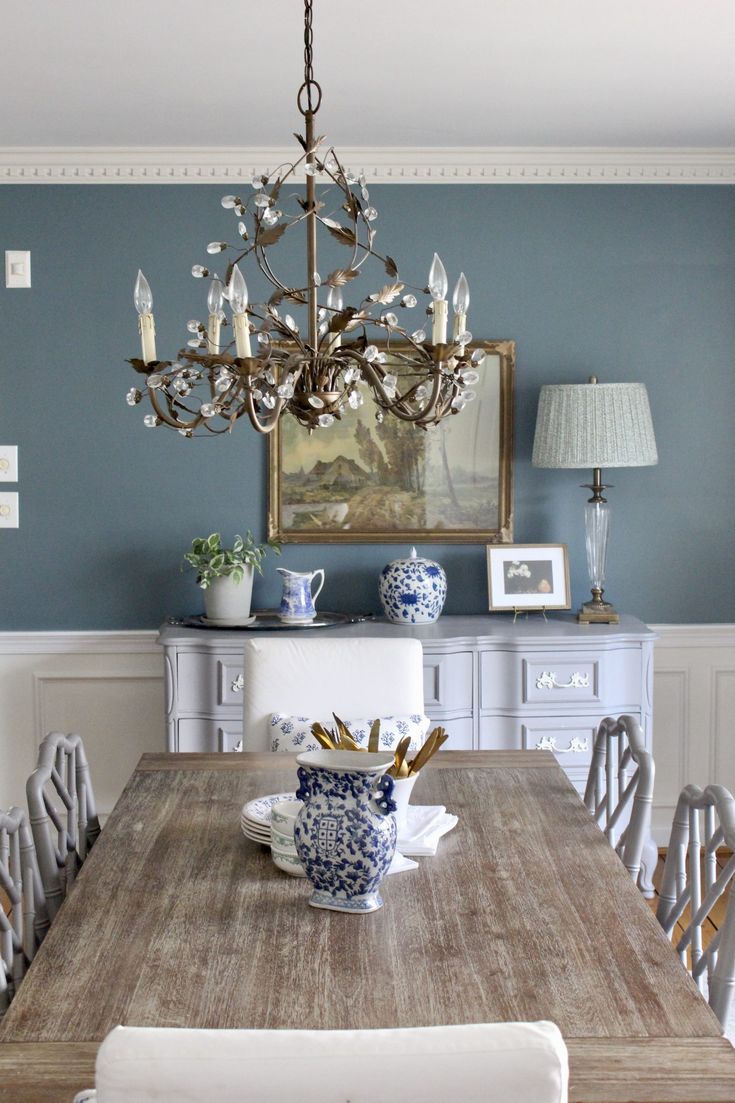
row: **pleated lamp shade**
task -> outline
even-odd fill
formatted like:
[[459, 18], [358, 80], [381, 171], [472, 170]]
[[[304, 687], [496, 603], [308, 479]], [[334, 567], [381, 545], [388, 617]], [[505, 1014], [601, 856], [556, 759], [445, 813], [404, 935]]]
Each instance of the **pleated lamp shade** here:
[[659, 462], [646, 387], [640, 383], [588, 383], [565, 385], [544, 385], [540, 393], [532, 460], [533, 466], [547, 468], [607, 468], [654, 465]]

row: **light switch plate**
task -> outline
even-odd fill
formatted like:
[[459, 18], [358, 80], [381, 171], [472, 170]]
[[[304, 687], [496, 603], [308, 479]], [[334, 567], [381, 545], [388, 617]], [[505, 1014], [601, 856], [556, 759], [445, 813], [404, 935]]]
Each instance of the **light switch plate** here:
[[0, 481], [11, 482], [18, 482], [18, 446], [5, 445], [7, 446], [0, 445]]
[[30, 251], [16, 250], [5, 250], [5, 282], [6, 288], [31, 288], [31, 256]]
[[0, 492], [0, 528], [19, 528], [19, 496], [18, 492]]

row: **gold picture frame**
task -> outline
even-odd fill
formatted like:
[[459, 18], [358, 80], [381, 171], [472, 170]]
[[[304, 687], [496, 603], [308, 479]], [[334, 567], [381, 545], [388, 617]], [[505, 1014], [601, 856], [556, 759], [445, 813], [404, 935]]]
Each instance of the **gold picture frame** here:
[[515, 545], [491, 546], [487, 547], [487, 559], [489, 612], [507, 612], [564, 610], [571, 608], [570, 576], [567, 544], [516, 544]]
[[387, 413], [379, 426], [375, 418], [377, 408], [368, 394], [359, 410], [346, 409], [344, 416], [327, 429], [310, 434], [292, 418], [281, 419], [269, 437], [268, 537], [283, 543], [510, 543], [512, 539], [512, 450], [515, 343], [511, 341], [481, 342], [487, 357], [479, 369], [480, 381], [472, 387], [477, 397], [458, 414], [445, 419], [434, 431], [426, 432]]

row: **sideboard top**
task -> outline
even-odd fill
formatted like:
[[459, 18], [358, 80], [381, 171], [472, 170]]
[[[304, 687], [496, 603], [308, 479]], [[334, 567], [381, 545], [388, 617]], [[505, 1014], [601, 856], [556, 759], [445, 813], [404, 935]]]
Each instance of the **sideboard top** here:
[[459, 616], [442, 616], [431, 625], [395, 625], [382, 618], [369, 617], [360, 622], [326, 628], [278, 630], [274, 632], [225, 629], [188, 628], [167, 622], [159, 629], [159, 642], [165, 646], [204, 647], [220, 649], [241, 645], [245, 639], [274, 635], [280, 636], [310, 634], [342, 638], [369, 637], [388, 638], [415, 638], [434, 645], [465, 642], [472, 646], [482, 645], [485, 640], [490, 647], [501, 645], [522, 648], [547, 645], [614, 647], [627, 642], [636, 644], [657, 639], [655, 634], [646, 624], [631, 616], [623, 614], [619, 625], [579, 625], [574, 614], [553, 614], [546, 621], [541, 614], [522, 615], [515, 622], [509, 614], [478, 614]]

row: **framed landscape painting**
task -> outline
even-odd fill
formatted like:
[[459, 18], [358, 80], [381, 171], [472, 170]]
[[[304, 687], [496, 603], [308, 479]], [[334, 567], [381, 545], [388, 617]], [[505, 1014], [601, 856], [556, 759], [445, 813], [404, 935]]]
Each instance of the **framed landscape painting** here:
[[282, 418], [269, 437], [269, 487], [268, 536], [286, 543], [398, 543], [419, 541], [445, 543], [507, 543], [512, 541], [512, 418], [515, 347], [512, 341], [483, 342], [487, 355], [479, 369], [480, 381], [473, 386], [476, 396], [460, 413], [444, 419], [434, 431], [424, 431], [387, 413], [382, 423], [376, 422], [377, 407], [367, 392], [359, 410], [349, 409], [327, 429], [310, 434], [292, 418]]

